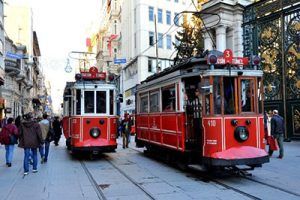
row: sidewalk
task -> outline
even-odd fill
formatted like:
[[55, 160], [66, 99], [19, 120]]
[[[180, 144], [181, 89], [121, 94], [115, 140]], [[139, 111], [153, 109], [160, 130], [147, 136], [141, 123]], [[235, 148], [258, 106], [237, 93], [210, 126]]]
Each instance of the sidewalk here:
[[[13, 199], [11, 200], [26, 199], [36, 200], [45, 199], [98, 199], [96, 194], [81, 166], [80, 162], [69, 155], [64, 144], [65, 140], [61, 140], [59, 146], [55, 146], [51, 143], [48, 162], [45, 164], [40, 164], [40, 160], [39, 158], [38, 173], [32, 173], [32, 167], [28, 176], [23, 177], [23, 149], [15, 147], [13, 162], [11, 168], [6, 167], [5, 162], [5, 150], [4, 145], [0, 146], [0, 199]], [[300, 141], [294, 141], [292, 142], [284, 142], [285, 152], [285, 157], [282, 159], [277, 159], [278, 151], [274, 153], [270, 160], [270, 163], [264, 164], [262, 168], [258, 168], [252, 171], [253, 177], [260, 179], [265, 182], [293, 191], [298, 191], [300, 183], [300, 172], [299, 168], [300, 164]], [[124, 151], [120, 145], [122, 140], [118, 139], [119, 145], [117, 151]], [[134, 137], [131, 137], [130, 147], [134, 147]]]

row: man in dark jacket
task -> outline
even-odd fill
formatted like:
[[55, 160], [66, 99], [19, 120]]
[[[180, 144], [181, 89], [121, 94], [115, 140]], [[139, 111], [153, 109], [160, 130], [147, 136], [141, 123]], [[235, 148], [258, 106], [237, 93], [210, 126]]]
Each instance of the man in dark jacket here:
[[[284, 155], [283, 140], [285, 131], [285, 127], [283, 118], [278, 114], [278, 110], [273, 110], [273, 116], [271, 120], [271, 135], [277, 140], [279, 147], [279, 156], [278, 158], [282, 159]], [[273, 152], [272, 150], [269, 150], [269, 154], [270, 156], [274, 153]]]
[[52, 124], [53, 129], [55, 133], [55, 137], [54, 140], [55, 146], [58, 146], [59, 141], [62, 134], [61, 125], [61, 123], [58, 116], [55, 116], [54, 120]]
[[30, 151], [32, 152], [33, 164], [33, 173], [37, 173], [37, 162], [38, 164], [37, 157], [37, 150], [44, 142], [42, 138], [42, 134], [40, 126], [37, 122], [33, 121], [32, 113], [29, 113], [24, 116], [24, 120], [21, 124], [20, 130], [20, 134], [19, 147], [24, 149], [24, 160], [23, 164], [24, 168], [24, 175], [27, 175], [29, 171], [29, 163]]

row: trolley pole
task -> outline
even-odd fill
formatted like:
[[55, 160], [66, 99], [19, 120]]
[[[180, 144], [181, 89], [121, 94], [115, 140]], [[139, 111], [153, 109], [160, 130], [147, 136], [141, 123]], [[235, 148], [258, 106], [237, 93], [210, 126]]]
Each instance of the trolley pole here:
[[160, 70], [159, 71], [158, 58], [158, 38], [157, 33], [158, 35], [157, 31], [157, 27], [156, 14], [154, 14], [154, 18], [155, 32], [155, 41], [156, 45], [155, 43], [156, 51], [156, 72], [157, 74]]

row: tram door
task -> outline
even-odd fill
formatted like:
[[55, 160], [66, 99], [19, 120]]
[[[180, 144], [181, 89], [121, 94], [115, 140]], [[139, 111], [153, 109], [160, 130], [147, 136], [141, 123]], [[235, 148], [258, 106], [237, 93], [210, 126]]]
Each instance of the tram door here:
[[200, 92], [200, 81], [201, 81], [199, 76], [195, 77], [190, 77], [184, 80], [185, 84], [185, 95], [184, 100], [185, 104], [186, 126], [186, 148], [189, 149], [197, 150], [202, 149], [198, 147], [201, 146], [202, 122], [202, 98]]

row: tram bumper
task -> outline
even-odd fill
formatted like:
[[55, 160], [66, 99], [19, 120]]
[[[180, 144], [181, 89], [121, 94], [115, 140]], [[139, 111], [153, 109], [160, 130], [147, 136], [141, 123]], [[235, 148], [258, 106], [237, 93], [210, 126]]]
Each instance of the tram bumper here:
[[75, 143], [75, 145], [71, 147], [72, 152], [73, 151], [84, 152], [99, 152], [97, 153], [106, 152], [114, 152], [117, 147], [117, 143], [113, 141], [109, 141], [102, 139], [91, 139], [81, 142]]
[[207, 165], [216, 166], [232, 166], [241, 165], [258, 166], [264, 163], [270, 162], [269, 161], [269, 157], [265, 150], [249, 146], [244, 146], [240, 147], [233, 147], [221, 152], [217, 152], [212, 154], [211, 157], [204, 157], [203, 159], [203, 163]]

